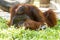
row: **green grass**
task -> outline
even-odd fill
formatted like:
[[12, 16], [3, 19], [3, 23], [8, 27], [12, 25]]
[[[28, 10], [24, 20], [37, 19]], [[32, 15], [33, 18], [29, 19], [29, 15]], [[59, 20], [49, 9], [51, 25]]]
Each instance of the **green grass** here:
[[6, 23], [6, 20], [1, 18], [0, 19], [0, 40], [60, 40], [60, 20], [58, 20], [58, 23], [55, 27], [51, 28], [46, 28], [45, 30], [41, 30], [37, 31], [31, 30], [27, 29], [29, 30], [25, 30], [21, 28], [17, 29], [13, 27], [13, 26], [9, 28]]

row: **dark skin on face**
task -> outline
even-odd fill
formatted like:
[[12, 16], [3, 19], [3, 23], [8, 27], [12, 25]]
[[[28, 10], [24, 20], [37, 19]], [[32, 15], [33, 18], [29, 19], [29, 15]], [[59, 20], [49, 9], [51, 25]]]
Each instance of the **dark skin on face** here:
[[[12, 20], [12, 25], [15, 25], [17, 26], [18, 24], [23, 24], [24, 22], [24, 20], [25, 22], [28, 17], [27, 15], [23, 14], [21, 15], [15, 15]], [[16, 24], [17, 24], [17, 25], [16, 25]]]

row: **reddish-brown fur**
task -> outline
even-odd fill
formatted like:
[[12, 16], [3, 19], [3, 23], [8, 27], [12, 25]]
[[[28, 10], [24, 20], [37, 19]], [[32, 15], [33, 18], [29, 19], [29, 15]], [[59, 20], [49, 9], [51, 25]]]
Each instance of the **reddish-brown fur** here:
[[[33, 5], [27, 4], [19, 4], [11, 8], [10, 9], [11, 17], [9, 25], [12, 25], [12, 21], [14, 16], [17, 15], [17, 9], [18, 11], [20, 7], [18, 6], [24, 6], [25, 8], [24, 13], [30, 17], [28, 18], [27, 19], [24, 23], [25, 23], [26, 28], [34, 29], [34, 30], [39, 28], [41, 26], [45, 24], [45, 23], [49, 26], [55, 26], [57, 23], [56, 17], [55, 13], [51, 10], [49, 10], [43, 13], [40, 9]], [[29, 26], [26, 25], [30, 24], [29, 25]]]
[[49, 10], [45, 12], [44, 11], [44, 16], [46, 20], [47, 25], [51, 27], [55, 26], [57, 23], [56, 13], [52, 11], [54, 10], [51, 9]]
[[41, 22], [37, 22], [30, 19], [28, 19], [23, 23], [25, 23], [25, 27], [27, 30], [27, 28], [35, 30], [37, 29], [41, 29], [41, 26], [45, 24]]

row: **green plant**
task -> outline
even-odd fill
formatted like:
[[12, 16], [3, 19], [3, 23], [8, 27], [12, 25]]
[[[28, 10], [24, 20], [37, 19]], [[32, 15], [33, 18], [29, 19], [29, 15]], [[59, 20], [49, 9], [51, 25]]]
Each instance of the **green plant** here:
[[[54, 27], [53, 28], [46, 28], [45, 30], [39, 30], [39, 31], [35, 31], [35, 30], [29, 30], [29, 29], [25, 30], [23, 28], [18, 28], [18, 29], [14, 28], [14, 26], [9, 27], [7, 26], [6, 21], [5, 19], [0, 18], [0, 40], [60, 40], [60, 20], [58, 20], [58, 24]], [[7, 28], [8, 27], [8, 28]]]

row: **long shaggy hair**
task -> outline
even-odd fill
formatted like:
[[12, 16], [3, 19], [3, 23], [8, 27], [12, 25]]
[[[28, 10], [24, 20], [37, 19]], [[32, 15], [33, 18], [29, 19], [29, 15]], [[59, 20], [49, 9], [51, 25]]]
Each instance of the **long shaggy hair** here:
[[[45, 12], [42, 12], [40, 9], [33, 5], [27, 4], [18, 4], [15, 6], [10, 8], [11, 17], [9, 25], [16, 25], [16, 27], [17, 27], [22, 24], [24, 24], [25, 28], [33, 29], [34, 30], [43, 28], [47, 27], [45, 26], [47, 23], [48, 27], [52, 27], [56, 25], [57, 23], [56, 15], [55, 12], [54, 12], [50, 9]], [[25, 15], [25, 16], [24, 17], [24, 15]]]

